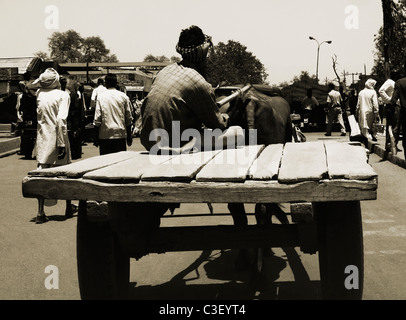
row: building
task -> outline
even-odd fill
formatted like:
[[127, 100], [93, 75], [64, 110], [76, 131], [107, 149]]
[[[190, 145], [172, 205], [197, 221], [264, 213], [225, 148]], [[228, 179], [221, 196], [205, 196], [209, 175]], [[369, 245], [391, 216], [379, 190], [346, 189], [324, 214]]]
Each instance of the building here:
[[107, 62], [91, 62], [89, 63], [61, 63], [61, 66], [69, 72], [70, 77], [80, 82], [92, 85], [97, 84], [97, 79], [104, 76], [109, 73], [113, 73], [117, 75], [120, 84], [131, 89], [134, 87], [143, 87], [144, 93], [148, 93], [151, 87], [153, 79], [160, 70], [170, 63], [158, 62], [119, 62], [115, 63]]

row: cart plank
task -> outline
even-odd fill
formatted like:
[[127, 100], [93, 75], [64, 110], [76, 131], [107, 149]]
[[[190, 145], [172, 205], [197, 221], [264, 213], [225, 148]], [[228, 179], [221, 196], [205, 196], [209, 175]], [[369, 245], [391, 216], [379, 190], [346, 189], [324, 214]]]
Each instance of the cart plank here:
[[216, 150], [214, 151], [210, 151], [200, 152], [188, 154], [182, 154], [173, 156], [170, 160], [165, 162], [158, 166], [154, 166], [142, 174], [141, 181], [190, 181], [194, 179], [196, 175], [199, 171], [205, 164], [213, 159], [222, 150]]
[[338, 201], [367, 200], [375, 200], [377, 196], [377, 179], [367, 180], [347, 180], [343, 179], [333, 180], [309, 181], [291, 184], [281, 184], [276, 181], [260, 181], [248, 180], [244, 182], [192, 182], [188, 183], [180, 182], [150, 182], [130, 183], [108, 183], [84, 179], [51, 178], [43, 177], [26, 177], [23, 181], [23, 197], [33, 198], [42, 197], [46, 199], [75, 200], [89, 200], [121, 202], [150, 202], [173, 203], [202, 203], [206, 202], [217, 203], [257, 203], [280, 202], [315, 202]]
[[66, 165], [50, 168], [30, 171], [28, 174], [30, 176], [41, 176], [48, 177], [65, 176], [71, 178], [77, 178], [81, 177], [86, 173], [98, 169], [123, 161], [127, 160], [138, 155], [141, 152], [129, 151], [121, 152], [92, 157], [87, 159], [76, 162]]
[[[196, 176], [196, 180], [186, 182], [182, 181], [148, 181], [132, 177], [139, 177], [136, 166], [144, 166], [136, 157], [142, 156], [137, 152], [126, 152], [82, 160], [67, 166], [54, 168], [49, 176], [31, 174], [24, 178], [22, 184], [23, 197], [36, 198], [70, 200], [87, 200], [129, 202], [199, 203], [205, 202], [218, 203], [314, 202], [373, 200], [377, 199], [377, 175], [372, 171], [369, 179], [354, 179], [362, 176], [356, 172], [365, 170], [366, 156], [365, 149], [349, 149], [360, 155], [351, 161], [360, 162], [360, 166], [353, 166], [354, 173], [348, 175], [348, 178], [336, 178], [342, 174], [335, 173], [334, 162], [339, 160], [334, 154], [337, 150], [329, 151], [330, 163], [330, 176], [327, 171], [327, 159], [324, 143], [305, 142], [307, 143], [286, 144], [283, 150], [278, 180], [254, 180], [246, 179], [247, 174], [257, 172], [251, 166], [257, 157], [258, 163], [270, 164], [265, 160], [269, 155], [270, 163], [277, 156], [271, 152], [272, 147], [268, 150], [263, 149], [264, 146], [249, 146], [234, 150], [222, 150], [202, 168]], [[145, 170], [166, 166], [159, 163], [151, 164], [146, 161]], [[168, 156], [155, 156], [162, 161], [168, 161]], [[112, 180], [105, 179], [108, 175]], [[295, 173], [293, 177], [289, 170]], [[106, 170], [111, 173], [105, 174]], [[45, 169], [39, 173], [44, 173]]]
[[265, 145], [253, 145], [251, 146], [247, 146], [235, 149], [229, 149], [223, 150], [219, 153], [210, 161], [206, 164], [196, 176], [196, 181], [201, 182], [209, 181], [224, 182], [242, 182], [246, 180], [250, 167], [259, 154], [263, 149]]
[[90, 179], [100, 181], [123, 181], [138, 182], [141, 178], [142, 175], [152, 167], [157, 167], [166, 162], [170, 160], [173, 156], [167, 155], [150, 155], [144, 152], [140, 152], [133, 157], [127, 160], [116, 163], [102, 168], [97, 170], [91, 171], [83, 175], [83, 179]]
[[286, 143], [284, 148], [278, 178], [279, 183], [294, 183], [302, 181], [318, 181], [327, 176], [327, 166], [325, 148], [323, 142], [317, 141], [318, 142], [295, 143]]
[[328, 171], [330, 179], [338, 179], [342, 178], [349, 179], [365, 180], [373, 178], [377, 176], [376, 172], [373, 169], [368, 163], [367, 155], [363, 146], [353, 146], [345, 143], [333, 142], [326, 142], [325, 144], [327, 159]]
[[276, 144], [274, 145], [268, 145], [260, 154], [249, 169], [249, 173], [248, 175], [250, 179], [257, 180], [271, 180], [277, 178], [280, 164], [283, 150], [283, 144]]

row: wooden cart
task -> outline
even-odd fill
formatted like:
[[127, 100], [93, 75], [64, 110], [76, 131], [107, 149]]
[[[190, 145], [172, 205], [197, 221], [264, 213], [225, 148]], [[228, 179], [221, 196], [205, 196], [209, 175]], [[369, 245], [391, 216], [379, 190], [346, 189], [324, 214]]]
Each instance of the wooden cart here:
[[[68, 200], [80, 200], [77, 230], [77, 255], [80, 291], [82, 298], [102, 297], [109, 298], [121, 297], [127, 291], [129, 280], [129, 259], [133, 256], [129, 245], [120, 241], [116, 231], [110, 225], [115, 215], [108, 209], [110, 204], [135, 202], [148, 203], [290, 203], [292, 222], [288, 224], [252, 225], [242, 228], [224, 226], [160, 227], [154, 234], [149, 246], [149, 253], [160, 253], [172, 251], [190, 251], [210, 249], [257, 248], [272, 247], [299, 247], [304, 253], [319, 254], [320, 273], [323, 298], [332, 299], [362, 299], [363, 277], [363, 238], [360, 201], [377, 199], [377, 175], [369, 164], [366, 149], [358, 145], [330, 141], [303, 142], [261, 146], [247, 146], [233, 149], [177, 155], [150, 155], [145, 152], [130, 151], [94, 157], [56, 168], [30, 171], [22, 182], [23, 197]], [[347, 266], [354, 266], [358, 272], [358, 290], [345, 287], [346, 271]], [[296, 209], [303, 203], [309, 204], [304, 212]]]

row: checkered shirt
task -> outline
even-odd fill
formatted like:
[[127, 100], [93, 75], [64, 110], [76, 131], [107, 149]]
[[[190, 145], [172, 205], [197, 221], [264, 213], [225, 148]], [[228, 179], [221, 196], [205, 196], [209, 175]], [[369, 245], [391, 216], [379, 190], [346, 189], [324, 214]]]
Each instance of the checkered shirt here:
[[[199, 132], [204, 124], [207, 128], [224, 130], [227, 126], [227, 120], [219, 111], [218, 107], [215, 102], [215, 96], [212, 86], [195, 70], [177, 63], [175, 63], [166, 67], [159, 72], [152, 86], [151, 90], [145, 99], [142, 108], [142, 119], [141, 142], [146, 149], [150, 150], [152, 146], [156, 144], [156, 141], [150, 141], [150, 134], [153, 129], [164, 129], [169, 135], [169, 146], [172, 146], [172, 138], [174, 134], [172, 125], [174, 121], [178, 121], [180, 125], [180, 132], [175, 132], [178, 137], [187, 129], [197, 129]], [[188, 141], [181, 141], [182, 146]]]

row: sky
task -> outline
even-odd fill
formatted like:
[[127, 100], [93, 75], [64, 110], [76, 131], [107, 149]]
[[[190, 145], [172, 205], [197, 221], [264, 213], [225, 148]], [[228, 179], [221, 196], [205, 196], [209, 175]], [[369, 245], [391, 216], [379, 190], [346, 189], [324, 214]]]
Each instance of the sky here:
[[[373, 65], [375, 48], [374, 37], [383, 23], [381, 0], [214, 0], [101, 0], [97, 1], [73, 0], [0, 0], [0, 11], [2, 15], [0, 22], [0, 57], [21, 57], [32, 56], [35, 52], [43, 51], [48, 53], [48, 39], [54, 31], [63, 32], [72, 29], [76, 31], [83, 37], [98, 36], [104, 41], [107, 48], [122, 62], [141, 62], [147, 54], [166, 57], [179, 56], [175, 49], [181, 30], [193, 25], [199, 26], [204, 33], [211, 36], [215, 45], [221, 42], [226, 43], [230, 40], [237, 41], [246, 47], [264, 66], [268, 75], [268, 83], [276, 85], [286, 81], [290, 82], [303, 71], [307, 71], [311, 75], [315, 75], [317, 66], [317, 52], [319, 47], [319, 58], [318, 77], [323, 83], [326, 78], [333, 80], [335, 76], [332, 66], [332, 56], [337, 55], [337, 69], [340, 76], [342, 72], [369, 74]], [[351, 74], [347, 79], [347, 83], [352, 81]], [[332, 44], [322, 43], [330, 39]], [[318, 42], [308, 39], [313, 36]]]

